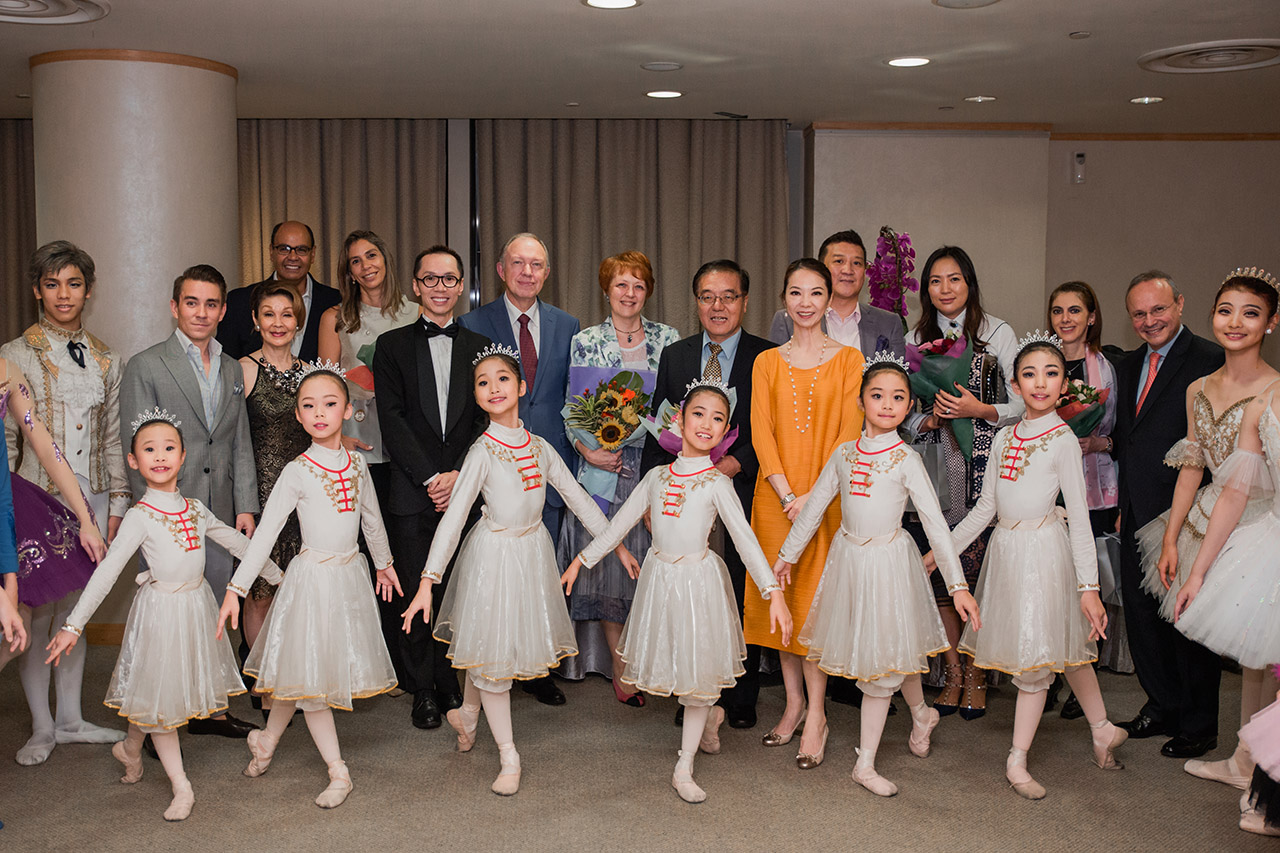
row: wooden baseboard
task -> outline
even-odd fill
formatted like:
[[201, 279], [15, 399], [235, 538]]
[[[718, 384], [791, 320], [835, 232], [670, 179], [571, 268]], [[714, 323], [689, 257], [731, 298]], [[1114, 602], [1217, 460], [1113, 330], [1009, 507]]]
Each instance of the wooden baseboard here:
[[125, 625], [121, 623], [91, 623], [84, 629], [83, 636], [90, 645], [111, 645], [118, 646], [122, 643]]

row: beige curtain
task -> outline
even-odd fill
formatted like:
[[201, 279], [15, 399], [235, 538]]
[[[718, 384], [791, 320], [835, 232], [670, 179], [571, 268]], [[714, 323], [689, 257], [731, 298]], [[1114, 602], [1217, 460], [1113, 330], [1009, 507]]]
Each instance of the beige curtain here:
[[281, 221], [292, 218], [306, 223], [315, 231], [317, 252], [311, 274], [322, 283], [335, 285], [336, 267], [343, 240], [353, 230], [372, 230], [386, 241], [394, 257], [396, 275], [405, 294], [411, 295], [409, 265], [418, 251], [446, 238], [446, 123], [440, 120], [384, 119], [278, 120], [252, 119], [238, 121], [241, 268], [232, 284], [258, 282], [272, 271], [267, 249], [272, 226]]
[[0, 341], [12, 340], [37, 318], [36, 302], [26, 282], [27, 265], [33, 252], [37, 249], [32, 122], [26, 119], [0, 119], [0, 315]]
[[776, 307], [787, 258], [787, 181], [784, 121], [624, 120], [476, 120], [475, 136], [481, 269], [477, 271], [485, 303], [501, 292], [495, 268], [500, 247], [510, 235], [527, 229], [548, 243], [552, 270], [542, 297], [578, 317], [584, 327], [600, 322], [607, 313], [596, 275], [604, 257], [631, 249], [644, 251], [654, 265], [657, 286], [644, 314], [690, 335], [699, 328], [690, 287], [693, 274], [704, 261], [725, 257], [737, 260], [752, 274], [752, 296], [744, 326], [762, 336]]

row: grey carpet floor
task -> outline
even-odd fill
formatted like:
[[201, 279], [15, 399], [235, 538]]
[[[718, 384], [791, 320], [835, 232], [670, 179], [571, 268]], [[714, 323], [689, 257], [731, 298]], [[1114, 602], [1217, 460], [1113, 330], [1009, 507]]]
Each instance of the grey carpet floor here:
[[[1125, 770], [1105, 773], [1091, 765], [1087, 724], [1046, 714], [1031, 755], [1030, 769], [1050, 794], [1038, 803], [1017, 798], [1002, 778], [1016, 692], [1010, 685], [991, 692], [988, 715], [977, 721], [943, 718], [929, 759], [916, 759], [906, 750], [907, 716], [890, 717], [878, 761], [878, 770], [901, 787], [899, 796], [882, 801], [849, 780], [858, 734], [858, 710], [828, 703], [831, 732], [825, 764], [810, 772], [795, 769], [795, 745], [767, 750], [758, 741], [784, 706], [780, 684], [762, 689], [759, 726], [751, 731], [722, 730], [723, 754], [698, 757], [695, 776], [710, 796], [705, 804], [686, 806], [668, 785], [679, 742], [672, 700], [653, 700], [642, 710], [619, 705], [604, 679], [564, 684], [568, 705], [545, 708], [518, 690], [513, 693], [513, 718], [524, 770], [521, 792], [513, 798], [497, 798], [488, 788], [498, 769], [497, 751], [483, 722], [473, 752], [457, 754], [451, 730], [420, 731], [409, 725], [410, 697], [376, 697], [338, 716], [338, 731], [356, 789], [344, 806], [323, 812], [311, 802], [328, 780], [301, 718], [287, 731], [268, 775], [253, 780], [240, 774], [249, 756], [243, 742], [182, 734], [186, 768], [198, 798], [191, 818], [175, 825], [161, 819], [171, 793], [159, 763], [147, 758], [142, 782], [125, 786], [107, 746], [63, 745], [41, 767], [22, 768], [11, 760], [28, 735], [30, 718], [12, 665], [0, 678], [0, 850], [168, 851], [313, 850], [590, 850], [791, 851], [860, 850], [1279, 851], [1280, 842], [1239, 831], [1236, 790], [1185, 775], [1180, 762], [1159, 756], [1160, 739], [1133, 741], [1121, 749]], [[85, 681], [85, 716], [102, 725], [120, 725], [113, 712], [101, 705], [117, 649], [92, 646]], [[1143, 699], [1135, 678], [1102, 673], [1102, 687], [1113, 720], [1132, 717]], [[1221, 757], [1235, 747], [1239, 677], [1223, 676]], [[244, 719], [260, 719], [239, 696], [231, 709]]]

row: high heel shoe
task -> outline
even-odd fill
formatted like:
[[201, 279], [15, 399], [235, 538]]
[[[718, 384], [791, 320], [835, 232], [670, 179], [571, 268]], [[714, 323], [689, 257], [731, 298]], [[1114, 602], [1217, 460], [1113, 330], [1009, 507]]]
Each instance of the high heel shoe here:
[[963, 691], [958, 712], [964, 720], [969, 721], [975, 720], [985, 715], [986, 709], [986, 671], [976, 667], [971, 663], [964, 664]]
[[[1094, 761], [1095, 765], [1104, 770], [1118, 770], [1123, 769], [1124, 765], [1114, 758], [1113, 751], [1125, 742], [1129, 736], [1127, 731], [1114, 725], [1109, 720], [1104, 720], [1096, 726], [1091, 724], [1091, 738], [1093, 743]], [[1106, 733], [1109, 726], [1110, 734]]]
[[943, 689], [935, 700], [932, 707], [938, 711], [940, 716], [946, 716], [957, 712], [962, 693], [964, 666], [960, 664], [945, 664], [944, 669], [945, 680]]
[[625, 705], [632, 707], [644, 707], [645, 700], [642, 694], [638, 692], [627, 694], [621, 690], [616, 679], [611, 682], [617, 701]]
[[829, 732], [829, 727], [824, 724], [821, 737], [821, 743], [818, 752], [814, 754], [805, 753], [802, 751], [797, 754], [796, 761], [797, 767], [802, 770], [806, 770], [813, 769], [821, 765], [823, 761]]
[[[1026, 761], [1027, 751], [1015, 747], [1010, 750], [1006, 765], [1006, 777], [1015, 792], [1026, 799], [1033, 800], [1043, 799], [1046, 795], [1046, 789], [1033, 779], [1027, 771]], [[1026, 779], [1015, 781], [1014, 777], [1026, 775]]]
[[803, 727], [804, 722], [803, 717], [801, 719], [791, 731], [784, 733], [780, 732], [777, 725], [761, 738], [762, 744], [767, 747], [777, 747], [790, 743], [796, 733], [800, 732]]

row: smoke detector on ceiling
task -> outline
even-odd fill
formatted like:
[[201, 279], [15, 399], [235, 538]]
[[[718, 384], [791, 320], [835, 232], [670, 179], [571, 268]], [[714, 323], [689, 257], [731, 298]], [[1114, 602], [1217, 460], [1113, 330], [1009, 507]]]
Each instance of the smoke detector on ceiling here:
[[1212, 73], [1253, 69], [1280, 64], [1280, 39], [1247, 39], [1215, 41], [1183, 45], [1150, 52], [1139, 57], [1138, 64], [1146, 70], [1163, 73], [1187, 74]]
[[37, 24], [53, 25], [85, 23], [98, 20], [106, 16], [110, 10], [110, 5], [105, 2], [89, 0], [0, 0], [0, 23]]

